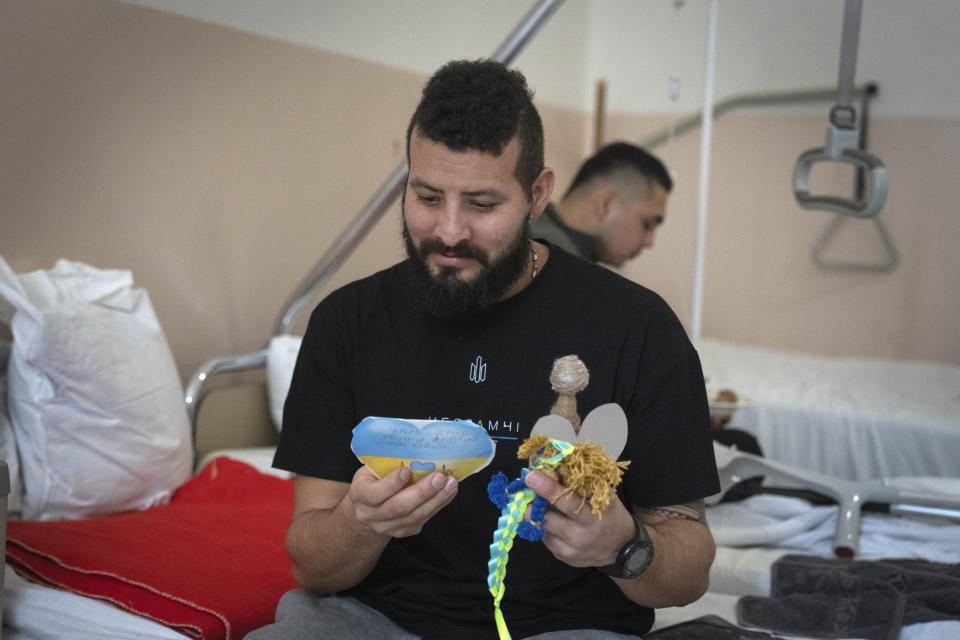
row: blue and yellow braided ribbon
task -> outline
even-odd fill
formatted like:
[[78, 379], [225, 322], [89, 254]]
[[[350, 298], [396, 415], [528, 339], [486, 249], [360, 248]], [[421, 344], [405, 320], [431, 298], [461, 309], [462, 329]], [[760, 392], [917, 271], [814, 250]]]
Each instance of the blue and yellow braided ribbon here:
[[[500, 640], [511, 640], [500, 606], [505, 590], [504, 580], [510, 551], [517, 533], [517, 528], [522, 521], [527, 507], [537, 495], [530, 489], [525, 487], [515, 493], [501, 512], [490, 548], [489, 574], [487, 580], [489, 590], [494, 599], [494, 615]], [[550, 457], [539, 460], [532, 470], [537, 470], [554, 466], [573, 451], [573, 445], [559, 440], [550, 440], [550, 445], [559, 452]], [[528, 470], [524, 468], [521, 479], [525, 476]]]

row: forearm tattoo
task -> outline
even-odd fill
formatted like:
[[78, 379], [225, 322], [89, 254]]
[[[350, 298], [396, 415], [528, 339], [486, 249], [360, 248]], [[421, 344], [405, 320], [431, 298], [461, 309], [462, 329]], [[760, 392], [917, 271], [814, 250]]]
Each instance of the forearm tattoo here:
[[637, 507], [637, 511], [648, 514], [655, 517], [667, 519], [677, 519], [686, 520], [707, 525], [706, 519], [705, 504], [702, 499], [694, 502], [674, 506], [662, 507]]

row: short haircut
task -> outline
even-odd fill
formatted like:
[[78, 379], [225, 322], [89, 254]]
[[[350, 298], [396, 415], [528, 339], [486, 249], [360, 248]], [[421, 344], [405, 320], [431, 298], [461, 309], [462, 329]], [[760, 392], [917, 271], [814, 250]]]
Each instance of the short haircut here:
[[624, 142], [614, 142], [603, 147], [583, 163], [566, 193], [564, 198], [578, 188], [596, 179], [613, 179], [614, 175], [625, 170], [640, 174], [649, 182], [659, 183], [668, 193], [672, 188], [673, 182], [667, 170], [660, 160], [638, 146]]
[[532, 101], [533, 95], [521, 73], [493, 60], [459, 61], [448, 62], [432, 76], [423, 90], [422, 97], [410, 121], [407, 132], [407, 159], [409, 164], [411, 132], [416, 128], [420, 134], [455, 151], [477, 150], [499, 156], [514, 137], [519, 137], [519, 155], [514, 174], [528, 199], [532, 200], [532, 186], [544, 167], [544, 137], [541, 119]]

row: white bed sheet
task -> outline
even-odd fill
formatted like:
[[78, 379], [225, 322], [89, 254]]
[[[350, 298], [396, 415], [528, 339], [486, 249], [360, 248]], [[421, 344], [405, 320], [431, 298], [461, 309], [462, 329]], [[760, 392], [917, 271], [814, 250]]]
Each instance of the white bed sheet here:
[[960, 476], [960, 366], [942, 363], [902, 361], [874, 358], [839, 358], [808, 355], [704, 339], [697, 346], [709, 387], [728, 388], [749, 399], [751, 404], [734, 412], [731, 425], [755, 434], [766, 457], [844, 479], [859, 480], [905, 476]]
[[196, 472], [202, 470], [209, 462], [218, 457], [225, 457], [249, 464], [263, 473], [286, 479], [292, 478], [294, 474], [287, 471], [273, 468], [272, 463], [276, 447], [257, 447], [252, 448], [221, 449], [209, 453], [202, 457], [197, 464]]
[[181, 640], [188, 637], [152, 620], [126, 612], [105, 602], [28, 582], [16, 574], [9, 566], [5, 566], [3, 602], [4, 612], [3, 640], [61, 640], [67, 638], [74, 640]]

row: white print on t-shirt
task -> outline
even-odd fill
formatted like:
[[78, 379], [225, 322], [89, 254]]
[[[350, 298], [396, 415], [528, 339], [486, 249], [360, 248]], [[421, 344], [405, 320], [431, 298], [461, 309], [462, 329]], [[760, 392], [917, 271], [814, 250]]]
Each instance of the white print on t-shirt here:
[[476, 359], [470, 364], [469, 380], [478, 384], [486, 381], [487, 374], [487, 363], [483, 361], [482, 356], [477, 355]]
[[498, 420], [488, 419], [469, 419], [445, 417], [432, 417], [428, 420], [439, 421], [462, 420], [468, 420], [477, 424], [486, 429], [491, 438], [498, 439], [517, 439], [517, 435], [520, 431], [520, 421], [507, 420], [503, 419]]

